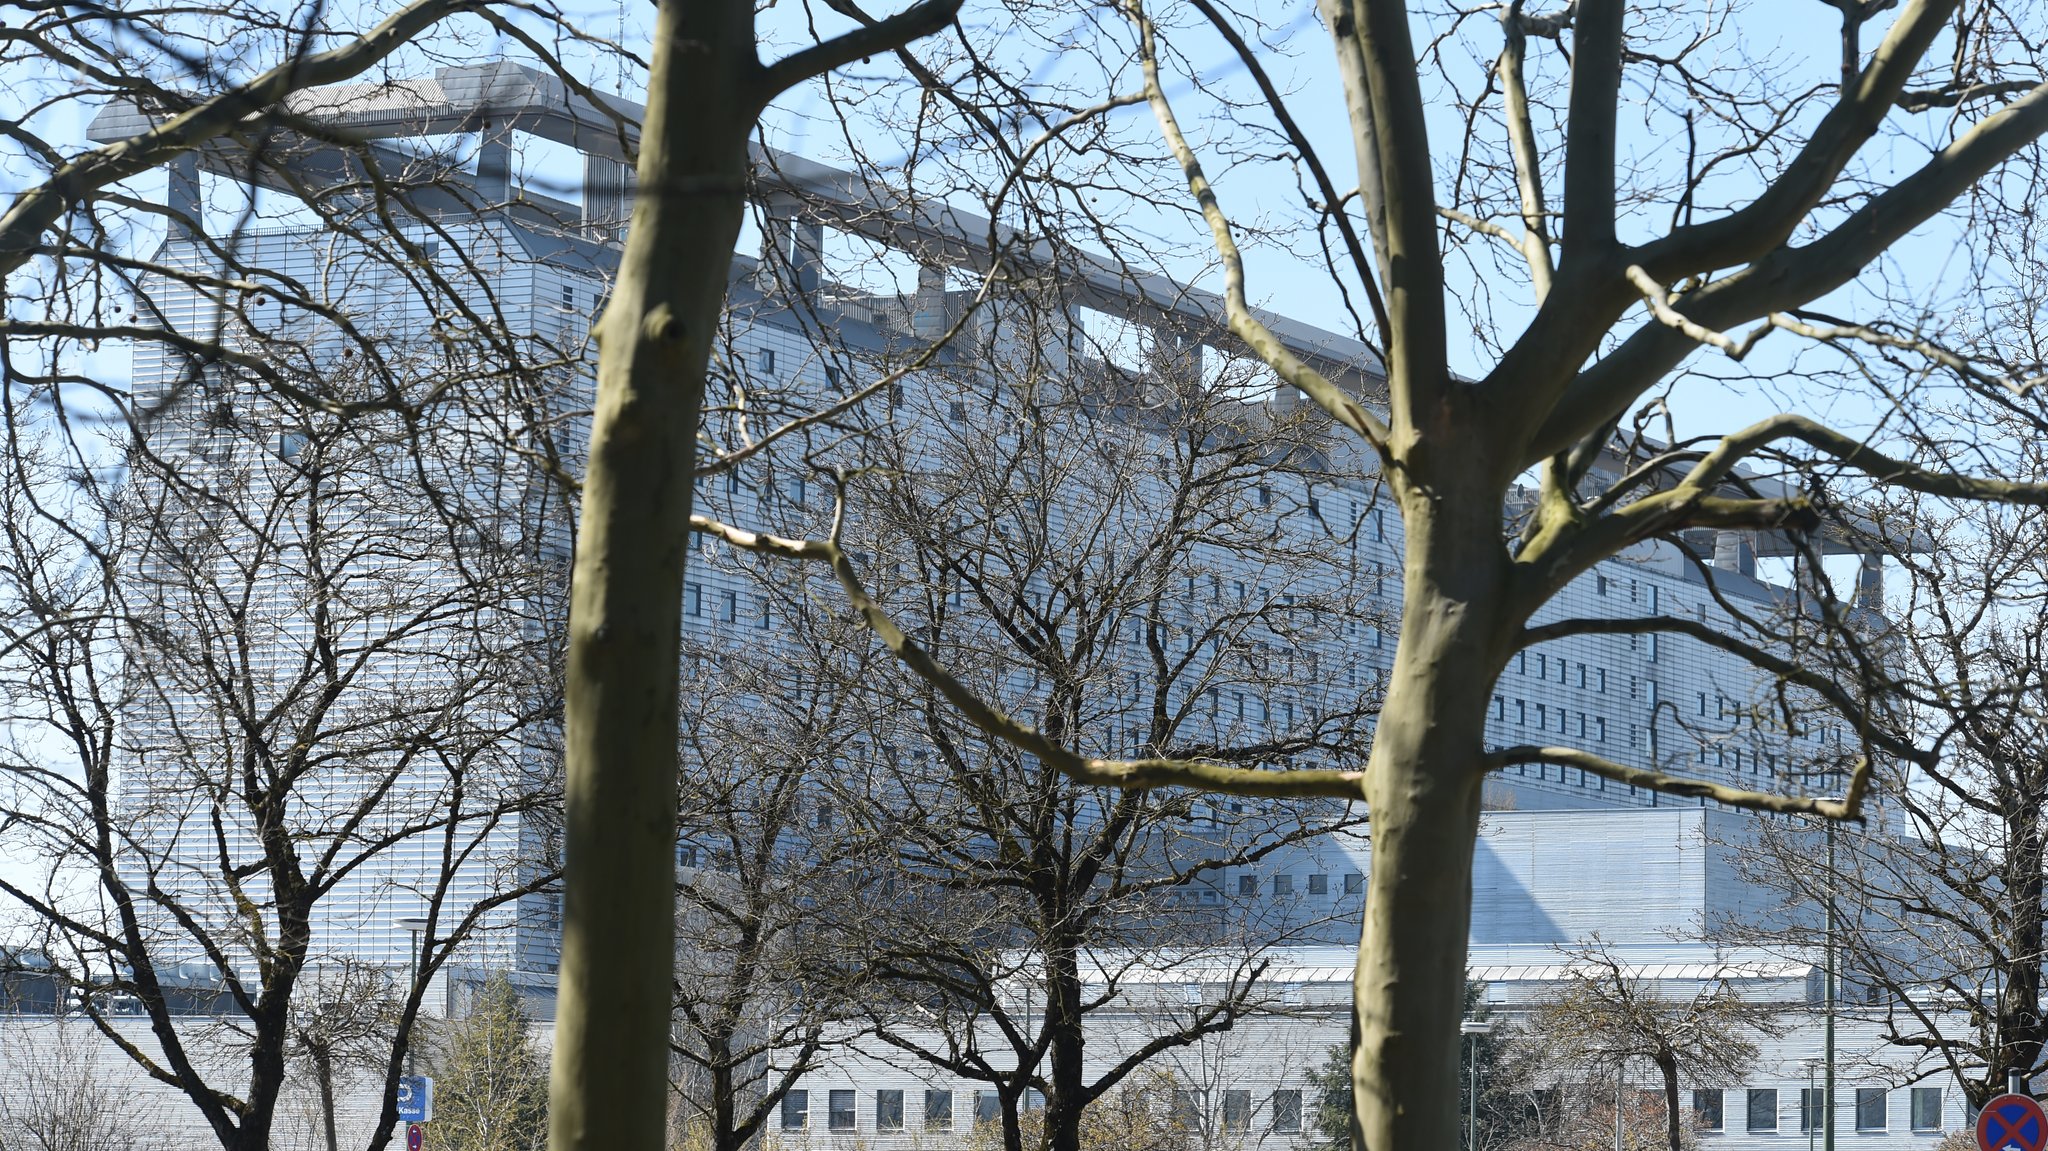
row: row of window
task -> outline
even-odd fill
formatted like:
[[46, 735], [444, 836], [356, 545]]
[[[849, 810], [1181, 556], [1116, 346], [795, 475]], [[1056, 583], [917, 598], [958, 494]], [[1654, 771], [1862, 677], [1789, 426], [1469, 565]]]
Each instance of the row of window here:
[[[686, 584], [684, 611], [688, 618], [705, 618], [708, 611], [715, 611], [715, 618], [720, 622], [734, 623], [740, 620], [740, 594], [732, 590], [714, 591], [714, 595], [708, 598], [702, 585], [693, 582]], [[749, 616], [757, 629], [769, 629], [773, 624], [772, 604], [765, 596], [749, 595]]]
[[[1551, 715], [1556, 715], [1556, 732], [1567, 735], [1572, 734], [1572, 712], [1563, 707], [1554, 707], [1540, 702], [1533, 704], [1533, 724], [1538, 730], [1551, 731]], [[1591, 716], [1582, 711], [1577, 713], [1577, 735], [1581, 738], [1590, 738], [1603, 743], [1608, 740], [1608, 725], [1605, 717]], [[1517, 698], [1512, 701], [1514, 723], [1529, 727], [1532, 723], [1532, 706], [1528, 701]], [[1509, 700], [1496, 694], [1493, 698], [1495, 719], [1504, 722], [1509, 718]], [[1634, 746], [1637, 738], [1635, 726], [1630, 726], [1630, 746]]]
[[[1302, 1130], [1302, 1092], [1297, 1089], [1273, 1090], [1268, 1100], [1267, 1126], [1276, 1133], [1297, 1133]], [[873, 1092], [872, 1131], [899, 1132], [906, 1130], [905, 1092], [901, 1089], [879, 1089]], [[952, 1132], [955, 1122], [955, 1093], [949, 1089], [924, 1089], [921, 1130], [936, 1132]], [[826, 1130], [834, 1132], [859, 1131], [858, 1093], [852, 1089], [832, 1089], [826, 1092]], [[1233, 1089], [1222, 1092], [1220, 1122], [1225, 1131], [1250, 1131], [1256, 1110], [1250, 1090]], [[781, 1126], [784, 1131], [803, 1131], [811, 1128], [811, 1091], [795, 1088], [783, 1096], [780, 1114]], [[994, 1090], [974, 1090], [972, 1094], [972, 1124], [995, 1123], [1001, 1120], [1000, 1096]], [[1193, 1126], [1199, 1124], [1201, 1116], [1195, 1093], [1175, 1092], [1173, 1103], [1176, 1115]], [[1043, 1096], [1031, 1089], [1023, 1102], [1028, 1110], [1043, 1107]]]
[[1577, 687], [1605, 694], [1608, 690], [1606, 668], [1581, 661], [1575, 664], [1563, 656], [1553, 657], [1541, 652], [1524, 651], [1517, 652], [1514, 672], [1549, 682], [1555, 669], [1555, 682], [1565, 686], [1572, 686], [1572, 670], [1576, 669]]
[[[1275, 897], [1291, 896], [1295, 893], [1294, 876], [1290, 874], [1275, 874], [1270, 877], [1271, 894]], [[1238, 875], [1238, 895], [1242, 897], [1255, 897], [1260, 894], [1260, 881], [1258, 876], [1247, 873]], [[1329, 875], [1320, 873], [1307, 875], [1307, 893], [1311, 895], [1329, 895]], [[1343, 876], [1343, 894], [1356, 895], [1363, 891], [1363, 874], [1353, 871]]]
[[[1854, 1090], [1854, 1130], [1872, 1132], [1888, 1130], [1889, 1092], [1884, 1088], [1858, 1088]], [[1943, 1116], [1943, 1093], [1940, 1087], [1910, 1088], [1909, 1123], [1912, 1132], [1929, 1133], [1941, 1131]], [[1753, 1133], [1780, 1131], [1779, 1091], [1774, 1088], [1749, 1088], [1745, 1096], [1747, 1131]], [[1693, 1108], [1700, 1127], [1711, 1131], [1725, 1131], [1725, 1092], [1721, 1089], [1702, 1089], [1693, 1091]], [[1802, 1133], [1818, 1129], [1823, 1125], [1826, 1092], [1820, 1088], [1799, 1089], [1798, 1130]]]

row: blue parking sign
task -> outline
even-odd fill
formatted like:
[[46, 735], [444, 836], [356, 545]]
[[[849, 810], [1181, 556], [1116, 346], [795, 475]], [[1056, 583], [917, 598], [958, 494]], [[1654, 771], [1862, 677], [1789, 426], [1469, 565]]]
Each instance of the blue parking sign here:
[[427, 1076], [409, 1075], [399, 1077], [397, 1089], [397, 1108], [400, 1121], [408, 1123], [423, 1123], [432, 1118], [432, 1078]]

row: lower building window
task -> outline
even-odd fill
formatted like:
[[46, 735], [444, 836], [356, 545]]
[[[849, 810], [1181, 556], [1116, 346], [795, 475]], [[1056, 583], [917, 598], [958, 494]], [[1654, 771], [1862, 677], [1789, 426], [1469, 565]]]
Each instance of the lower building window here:
[[1232, 1089], [1223, 1092], [1221, 1120], [1223, 1128], [1226, 1132], [1242, 1132], [1248, 1130], [1250, 1125], [1251, 1099], [1249, 1090]]
[[1911, 1099], [1911, 1127], [1914, 1132], [1937, 1132], [1942, 1128], [1943, 1093], [1940, 1087], [1912, 1088]]
[[1749, 1089], [1747, 1093], [1747, 1129], [1752, 1132], [1773, 1132], [1778, 1130], [1778, 1092], [1774, 1089]]
[[953, 1096], [951, 1090], [927, 1089], [925, 1093], [924, 1129], [935, 1131], [952, 1131]]
[[974, 1095], [975, 1124], [1000, 1122], [1002, 1114], [1000, 1097], [997, 1092], [990, 1090], [977, 1090]]
[[836, 1089], [829, 1092], [828, 1103], [828, 1128], [834, 1131], [850, 1131], [856, 1129], [856, 1114], [855, 1091], [848, 1089]]
[[808, 1124], [808, 1091], [801, 1089], [792, 1089], [785, 1094], [781, 1103], [781, 1125], [784, 1130], [803, 1130]]
[[1887, 1125], [1887, 1091], [1881, 1088], [1859, 1088], [1856, 1092], [1856, 1129], [1860, 1131], [1883, 1131]]
[[903, 1092], [899, 1089], [882, 1089], [875, 1092], [875, 1126], [878, 1131], [899, 1131], [903, 1129]]
[[1825, 1090], [1820, 1088], [1801, 1088], [1801, 1112], [1800, 1131], [1805, 1132], [1824, 1129]]
[[1275, 1132], [1294, 1133], [1302, 1130], [1302, 1097], [1299, 1089], [1276, 1090], [1272, 1097], [1272, 1127]]
[[1725, 1129], [1723, 1091], [1719, 1089], [1695, 1089], [1692, 1094], [1692, 1105], [1696, 1123], [1699, 1129], [1710, 1131], [1720, 1131]]

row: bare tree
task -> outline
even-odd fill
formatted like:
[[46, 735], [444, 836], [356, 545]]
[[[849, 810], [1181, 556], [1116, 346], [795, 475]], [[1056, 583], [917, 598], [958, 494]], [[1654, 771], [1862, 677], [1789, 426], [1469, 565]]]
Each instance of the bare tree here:
[[321, 1126], [327, 1151], [340, 1151], [336, 1101], [337, 1075], [346, 1083], [358, 1071], [382, 1072], [392, 1045], [390, 1038], [400, 1013], [397, 990], [389, 971], [352, 961], [345, 961], [316, 971], [294, 998], [290, 1041], [294, 1058], [312, 1077], [318, 1094]]
[[[1323, 420], [1267, 403], [1229, 364], [1205, 381], [1165, 346], [1123, 368], [1085, 339], [1062, 343], [1064, 316], [1015, 297], [953, 363], [902, 382], [859, 438], [820, 453], [812, 490], [837, 488], [842, 538], [862, 551], [923, 641], [1004, 708], [1035, 715], [1075, 753], [1104, 756], [1140, 749], [1246, 765], [1312, 757], [1340, 764], [1353, 756], [1379, 687], [1369, 659], [1337, 660], [1343, 637], [1382, 623], [1369, 607], [1375, 574], [1356, 554], [1373, 499], [1362, 478], [1323, 451]], [[1022, 1147], [1026, 1099], [1041, 1092], [1048, 1146], [1075, 1148], [1087, 1108], [1168, 1052], [1198, 1043], [1279, 998], [1263, 975], [1262, 947], [1330, 929], [1342, 891], [1270, 891], [1258, 865], [1293, 846], [1356, 829], [1356, 814], [1334, 804], [1304, 811], [1261, 803], [1208, 804], [1167, 792], [1103, 795], [963, 722], [929, 684], [895, 666], [854, 665], [861, 676], [833, 689], [869, 700], [863, 741], [822, 798], [897, 860], [896, 895], [866, 904], [868, 935], [857, 949], [883, 981], [868, 997], [877, 1038], [994, 1092], [1008, 1145]], [[705, 501], [720, 519], [785, 520], [795, 532], [824, 530], [816, 500], [807, 516], [770, 498], [803, 485], [804, 476], [755, 470]], [[741, 623], [804, 629], [809, 583], [743, 585]], [[1145, 1019], [1100, 1073], [1084, 1070], [1089, 1016], [1115, 1011]], [[1201, 985], [1200, 1004], [1157, 1001], [1160, 983]], [[746, 547], [761, 537], [726, 527], [719, 536]], [[1327, 685], [1301, 690], [1303, 675], [1328, 675]], [[967, 419], [961, 394], [979, 397]]]
[[[477, 444], [452, 430], [426, 450], [399, 418], [316, 419], [252, 395], [224, 415], [209, 407], [115, 441], [126, 467], [110, 471], [85, 458], [86, 445], [19, 417], [0, 492], [6, 506], [7, 695], [11, 711], [4, 791], [13, 847], [41, 869], [0, 886], [81, 997], [85, 1019], [145, 1075], [182, 1092], [223, 1147], [265, 1146], [296, 1041], [328, 1030], [318, 1019], [330, 974], [388, 953], [393, 910], [424, 915], [425, 933], [378, 1058], [387, 1103], [376, 1139], [392, 1130], [391, 1089], [426, 994], [445, 964], [511, 953], [530, 900], [554, 883], [547, 831], [555, 801], [551, 726], [559, 690], [545, 615], [558, 575], [491, 486], [449, 484]], [[130, 1038], [111, 1013], [129, 1002], [151, 1023], [146, 1038]], [[418, 495], [421, 474], [441, 479], [438, 501]], [[326, 1034], [308, 1049], [316, 1061], [338, 1053]], [[225, 1043], [239, 1057], [221, 1065], [208, 1051]]]
[[[1690, 995], [1674, 995], [1636, 973], [1610, 949], [1596, 941], [1570, 952], [1562, 985], [1534, 1006], [1521, 1029], [1527, 1059], [1552, 1076], [1598, 1084], [1603, 1070], [1611, 1073], [1617, 1086], [1631, 1063], [1653, 1067], [1660, 1090], [1659, 1104], [1669, 1151], [1683, 1151], [1689, 1132], [1680, 1098], [1680, 1082], [1740, 1083], [1759, 1056], [1758, 1040], [1781, 1033], [1777, 1005], [1744, 1000], [1725, 974], [1704, 979]], [[1583, 1097], [1598, 1098], [1602, 1092], [1590, 1088]]]
[[58, 1017], [36, 1029], [44, 1034], [29, 1034], [25, 1027], [19, 1037], [21, 1048], [10, 1053], [4, 1091], [0, 1091], [0, 1151], [144, 1151], [158, 1143], [147, 1134], [158, 1119], [149, 1101], [138, 1100], [95, 1058], [102, 1045], [83, 1023]]
[[[677, 886], [678, 941], [671, 1040], [678, 1069], [675, 1106], [678, 1124], [715, 1151], [737, 1151], [757, 1140], [789, 1091], [831, 1049], [858, 1032], [859, 999], [867, 982], [863, 934], [853, 928], [892, 869], [875, 866], [874, 845], [855, 823], [835, 817], [845, 783], [835, 777], [853, 763], [871, 727], [863, 698], [842, 685], [863, 682], [875, 657], [844, 641], [851, 623], [796, 599], [750, 600], [726, 622], [741, 626], [712, 630], [722, 590], [691, 583], [688, 590], [683, 713], [688, 716], [681, 763], [681, 864]], [[778, 626], [766, 641], [756, 642], [763, 610], [772, 610]]]
[[[1888, 1042], [1932, 1056], [1977, 1107], [2004, 1090], [2011, 1071], [2031, 1076], [2048, 1064], [2048, 1031], [2039, 1008], [2044, 942], [2044, 870], [2048, 861], [2048, 730], [2042, 726], [2048, 621], [2041, 608], [2043, 519], [2035, 508], [1954, 508], [1907, 494], [1872, 509], [1899, 542], [1889, 556], [1908, 578], [1883, 637], [1903, 704], [1938, 756], [1911, 764], [1885, 765], [1886, 817], [1859, 828], [1831, 829], [1803, 822], [1765, 824], [1747, 837], [1744, 876], [1784, 900], [1742, 927], [1755, 942], [1831, 958], [1846, 1010], [1880, 1023]], [[2022, 445], [2013, 475], [2041, 475], [2038, 443]], [[1841, 763], [1818, 763], [1823, 782], [1839, 778]], [[1986, 427], [1986, 437], [2010, 436], [2012, 428]]]

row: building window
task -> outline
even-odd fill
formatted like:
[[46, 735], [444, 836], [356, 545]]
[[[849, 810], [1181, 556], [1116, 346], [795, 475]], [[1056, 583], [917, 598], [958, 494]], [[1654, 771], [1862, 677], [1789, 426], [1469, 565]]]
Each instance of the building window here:
[[1692, 1094], [1692, 1103], [1696, 1126], [1700, 1129], [1710, 1131], [1724, 1131], [1723, 1091], [1719, 1089], [1695, 1089]]
[[1916, 1132], [1934, 1132], [1941, 1130], [1943, 1106], [1942, 1089], [1938, 1087], [1918, 1087], [1911, 1090], [1911, 1129]]
[[899, 1089], [882, 1089], [875, 1092], [875, 1123], [877, 1131], [900, 1131], [903, 1127], [903, 1092]]
[[1249, 874], [1240, 874], [1238, 878], [1238, 894], [1242, 897], [1252, 897], [1257, 895], [1259, 886], [1256, 876]]
[[775, 351], [771, 349], [763, 349], [757, 354], [761, 369], [764, 373], [772, 375], [776, 369]]
[[977, 1090], [974, 1094], [974, 1112], [976, 1125], [1000, 1122], [1002, 1113], [1000, 1097], [995, 1090]]
[[1861, 1131], [1883, 1131], [1887, 1125], [1887, 1091], [1882, 1088], [1858, 1088], [1856, 1092], [1856, 1130]]
[[756, 597], [757, 617], [756, 625], [757, 629], [769, 629], [772, 624], [772, 605], [766, 596]]
[[721, 617], [724, 622], [735, 622], [737, 613], [737, 593], [732, 591], [724, 591]]
[[1801, 1088], [1800, 1093], [1800, 1132], [1806, 1132], [1820, 1130], [1824, 1128], [1825, 1092], [1824, 1088]]
[[1293, 892], [1292, 876], [1285, 874], [1277, 874], [1272, 877], [1272, 893], [1274, 897], [1290, 896]]
[[1344, 892], [1348, 895], [1360, 894], [1363, 890], [1363, 877], [1361, 873], [1354, 872], [1346, 874], [1344, 882]]
[[803, 1089], [792, 1089], [785, 1094], [781, 1103], [781, 1125], [783, 1130], [802, 1130], [808, 1126], [808, 1091]]
[[1774, 1089], [1753, 1089], [1747, 1091], [1747, 1129], [1751, 1132], [1774, 1132], [1778, 1130], [1778, 1092]]
[[1287, 1133], [1300, 1132], [1302, 1125], [1302, 1102], [1301, 1093], [1298, 1089], [1276, 1090], [1271, 1099], [1273, 1131]]
[[1262, 485], [1257, 488], [1257, 502], [1260, 507], [1270, 506], [1272, 499], [1272, 491], [1270, 487]]
[[688, 615], [692, 617], [701, 617], [703, 613], [703, 598], [701, 585], [689, 582], [686, 586], [686, 610]]
[[1251, 1107], [1250, 1094], [1248, 1090], [1231, 1089], [1223, 1092], [1221, 1121], [1224, 1132], [1243, 1132], [1249, 1130]]
[[850, 1131], [856, 1129], [856, 1113], [855, 1092], [850, 1089], [834, 1089], [829, 1092], [828, 1101], [828, 1128], [834, 1131]]
[[934, 1131], [951, 1131], [953, 1123], [953, 1095], [951, 1090], [943, 1089], [927, 1089], [924, 1094], [924, 1129]]
[[1310, 875], [1308, 879], [1308, 892], [1313, 895], [1325, 895], [1328, 891], [1328, 875], [1318, 873]]
[[958, 401], [951, 401], [948, 406], [949, 418], [954, 422], [964, 422], [966, 418], [966, 410], [964, 402]]

